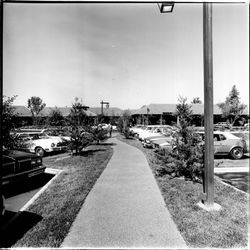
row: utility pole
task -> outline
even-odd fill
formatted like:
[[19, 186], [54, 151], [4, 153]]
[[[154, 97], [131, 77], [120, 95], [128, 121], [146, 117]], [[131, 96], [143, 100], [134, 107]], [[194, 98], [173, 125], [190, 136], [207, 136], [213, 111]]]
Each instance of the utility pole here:
[[101, 101], [101, 115], [103, 116], [104, 115], [103, 110], [103, 105], [106, 104], [106, 107], [109, 108], [109, 102], [107, 102]]
[[203, 44], [204, 76], [204, 111], [205, 133], [205, 160], [204, 164], [205, 166], [205, 170], [203, 182], [205, 182], [203, 186], [204, 186], [205, 199], [203, 201], [204, 206], [208, 210], [212, 210], [216, 209], [214, 202], [214, 151], [213, 128], [213, 67], [213, 55], [212, 32], [212, 3], [203, 3]]
[[[0, 99], [1, 97], [0, 106], [0, 147], [2, 152], [2, 150], [3, 146], [2, 141], [2, 118], [3, 98], [3, 4], [3, 0], [0, 0], [0, 40], [0, 46], [1, 50], [0, 52], [1, 56], [0, 63]], [[2, 197], [3, 193], [2, 188], [2, 174], [3, 176], [2, 163], [1, 164], [0, 167], [0, 206], [3, 206], [2, 201]], [[2, 211], [3, 207], [0, 207], [0, 216], [2, 215]], [[2, 154], [1, 152], [1, 155], [1, 156], [2, 157]], [[2, 162], [2, 158], [1, 158], [1, 161]]]

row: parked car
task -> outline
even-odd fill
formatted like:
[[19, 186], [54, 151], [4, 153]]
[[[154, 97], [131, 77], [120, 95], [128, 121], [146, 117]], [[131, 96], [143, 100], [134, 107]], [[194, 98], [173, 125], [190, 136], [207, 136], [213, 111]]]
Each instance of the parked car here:
[[22, 149], [29, 152], [34, 153], [39, 156], [43, 157], [45, 153], [59, 151], [66, 151], [68, 148], [69, 141], [68, 141], [61, 137], [57, 136], [50, 136], [42, 134], [33, 134], [32, 137], [27, 136], [27, 138], [23, 139], [22, 140]]
[[220, 130], [231, 129], [231, 127], [232, 127], [230, 123], [224, 122], [220, 122], [214, 125], [214, 127], [215, 130]]
[[2, 185], [10, 184], [15, 182], [22, 181], [20, 180], [25, 181], [25, 180], [38, 175], [44, 173], [46, 167], [43, 165], [42, 161], [42, 157], [38, 156], [34, 154], [21, 151], [13, 150], [3, 150], [2, 155]]
[[151, 137], [149, 136], [154, 136], [159, 135], [172, 133], [173, 129], [171, 126], [167, 125], [148, 125], [145, 130], [141, 132], [139, 132], [138, 139], [142, 141], [146, 138]]
[[[219, 131], [214, 131], [214, 145], [215, 155], [228, 155], [232, 157], [234, 159], [240, 159], [243, 157], [244, 153], [247, 153], [247, 148], [246, 141], [243, 139], [236, 136], [229, 132]], [[200, 134], [203, 138], [204, 140], [204, 132], [200, 132], [197, 134]]]
[[144, 126], [145, 125], [136, 125], [136, 126], [129, 128], [130, 133], [134, 136], [136, 136], [138, 133], [139, 132], [143, 130]]
[[152, 142], [152, 147], [155, 148], [166, 148], [170, 150], [173, 150], [174, 148], [173, 138], [171, 137], [167, 137], [163, 138], [159, 138], [154, 140], [152, 140], [151, 144]]
[[160, 140], [166, 141], [170, 141], [174, 138], [171, 137], [172, 133], [173, 132], [167, 131], [162, 132], [164, 133], [156, 133], [151, 135], [147, 137], [142, 141], [143, 147], [149, 148], [153, 148], [155, 144], [153, 143]]
[[245, 140], [247, 148], [247, 152], [249, 152], [249, 131], [234, 131], [230, 133], [232, 133], [232, 134], [238, 137], [243, 139], [244, 140]]

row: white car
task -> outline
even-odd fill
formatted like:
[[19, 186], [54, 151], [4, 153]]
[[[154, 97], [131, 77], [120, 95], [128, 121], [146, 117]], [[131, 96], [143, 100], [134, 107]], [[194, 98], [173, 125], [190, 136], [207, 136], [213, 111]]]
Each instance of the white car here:
[[52, 136], [42, 135], [44, 134], [38, 135], [39, 134], [35, 135], [31, 138], [26, 139], [23, 143], [23, 147], [28, 151], [35, 154], [40, 156], [44, 156], [45, 153], [59, 151], [66, 151], [68, 147], [68, 142], [64, 139], [58, 136]]
[[173, 138], [169, 135], [155, 135], [157, 136], [153, 136], [145, 138], [145, 139], [142, 144], [143, 144], [143, 147], [150, 148], [156, 148], [166, 145], [164, 144], [168, 145], [168, 144], [170, 145], [173, 140]]
[[149, 125], [143, 130], [138, 132], [138, 136], [139, 140], [143, 140], [142, 141], [146, 138], [151, 136], [160, 135], [166, 133], [168, 131], [169, 133], [170, 129], [172, 132], [172, 127], [168, 125]]
[[129, 128], [129, 129], [132, 135], [136, 135], [137, 134], [141, 131], [143, 130], [144, 126], [145, 125], [137, 125], [131, 128]]
[[[214, 145], [215, 155], [228, 155], [232, 157], [234, 159], [240, 159], [245, 155], [243, 154], [248, 152], [247, 145], [245, 140], [234, 135], [230, 132], [216, 131], [214, 131]], [[204, 132], [200, 132], [197, 134], [200, 134], [204, 139]]]

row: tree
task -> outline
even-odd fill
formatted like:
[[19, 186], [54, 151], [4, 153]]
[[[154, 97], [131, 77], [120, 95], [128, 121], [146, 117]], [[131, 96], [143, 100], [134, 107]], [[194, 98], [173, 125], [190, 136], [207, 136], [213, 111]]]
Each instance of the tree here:
[[226, 98], [225, 102], [224, 102], [217, 104], [221, 110], [222, 111], [222, 115], [223, 117], [228, 119], [232, 125], [233, 125], [236, 120], [237, 119], [241, 116], [243, 112], [246, 107], [247, 106], [241, 103], [240, 102], [239, 91], [237, 90], [235, 85], [233, 85], [233, 86], [230, 92], [229, 91], [229, 96], [227, 97]]
[[125, 110], [124, 112], [123, 110], [122, 116], [119, 118], [118, 123], [118, 128], [120, 131], [120, 132], [124, 133], [125, 137], [128, 138], [129, 138], [129, 125], [131, 117], [131, 112], [129, 110]]
[[202, 178], [203, 171], [204, 165], [204, 148], [202, 140], [191, 125], [192, 118], [192, 114], [191, 105], [187, 104], [187, 99], [180, 97], [179, 102], [176, 106], [176, 113], [179, 118], [179, 124], [178, 129], [173, 135], [173, 150], [169, 151], [168, 149], [161, 149], [156, 151], [156, 155], [159, 160], [164, 163], [159, 167], [157, 171], [159, 175], [169, 174], [174, 177], [184, 176], [187, 179], [191, 180], [195, 182], [201, 182]]
[[189, 126], [191, 125], [192, 116], [193, 112], [192, 111], [192, 107], [191, 105], [187, 103], [187, 98], [179, 97], [178, 101], [180, 102], [176, 105], [176, 116], [177, 116], [181, 127], [184, 129]]
[[48, 116], [47, 120], [47, 124], [53, 126], [62, 126], [66, 123], [65, 122], [64, 118], [61, 112], [58, 108], [56, 108], [52, 110], [51, 111]]
[[14, 113], [14, 110], [13, 103], [15, 100], [17, 96], [9, 97], [3, 96], [2, 116], [2, 141], [3, 145], [7, 148], [13, 148], [14, 144], [13, 138], [10, 135], [10, 131], [15, 128], [14, 121], [14, 120], [16, 116]]
[[71, 111], [68, 120], [71, 127], [70, 135], [71, 139], [69, 147], [70, 147], [73, 152], [74, 150], [76, 155], [80, 153], [84, 147], [88, 146], [94, 139], [94, 137], [91, 131], [91, 128], [87, 126], [86, 122], [86, 118], [87, 116], [85, 112], [88, 108], [82, 104], [79, 100], [80, 99], [76, 97], [74, 102], [72, 105]]
[[31, 112], [33, 119], [34, 124], [37, 125], [38, 123], [38, 116], [40, 112], [44, 109], [46, 105], [40, 97], [32, 96], [32, 97], [28, 99], [28, 108]]
[[75, 97], [74, 103], [72, 103], [72, 106], [69, 117], [70, 123], [73, 126], [80, 126], [85, 125], [86, 120], [87, 116], [85, 111], [86, 111], [88, 107], [85, 106], [80, 102], [78, 97]]
[[199, 97], [194, 97], [191, 103], [192, 104], [202, 104], [202, 102]]

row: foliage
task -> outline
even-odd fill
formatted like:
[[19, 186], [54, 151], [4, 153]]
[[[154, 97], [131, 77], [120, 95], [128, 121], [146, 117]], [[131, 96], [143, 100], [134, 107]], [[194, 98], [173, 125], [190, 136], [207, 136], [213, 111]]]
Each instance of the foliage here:
[[86, 124], [86, 120], [87, 116], [85, 111], [87, 110], [87, 107], [82, 104], [79, 100], [80, 99], [76, 97], [74, 103], [72, 105], [71, 111], [69, 116], [69, 120], [70, 124], [77, 127], [80, 126], [84, 126]]
[[130, 137], [129, 126], [131, 118], [131, 112], [129, 110], [125, 110], [122, 114], [123, 115], [119, 118], [118, 123], [118, 130], [124, 134], [126, 138], [129, 138]]
[[40, 112], [44, 109], [46, 105], [40, 97], [32, 96], [32, 97], [28, 99], [28, 108], [31, 112], [33, 119], [34, 124], [37, 125], [38, 123], [38, 116]]
[[94, 139], [92, 134], [85, 131], [83, 127], [73, 127], [71, 132], [70, 135], [71, 139], [69, 145], [70, 150], [73, 151], [75, 150], [74, 154], [77, 155], [81, 152], [83, 148], [87, 147], [93, 140]]
[[97, 144], [99, 144], [101, 140], [102, 141], [105, 140], [107, 137], [107, 130], [104, 130], [101, 126], [97, 126], [97, 127], [92, 129], [91, 132], [93, 136], [93, 140], [97, 142]]
[[194, 104], [202, 104], [202, 102], [199, 97], [194, 97], [191, 103]]
[[15, 143], [15, 141], [10, 135], [11, 128], [12, 129], [14, 129], [14, 120], [16, 116], [14, 113], [14, 110], [13, 103], [15, 100], [17, 96], [9, 97], [7, 97], [3, 96], [2, 115], [2, 140], [3, 146], [5, 146], [7, 148], [13, 148]]
[[47, 120], [47, 124], [51, 126], [61, 126], [65, 125], [65, 121], [63, 116], [61, 112], [58, 108], [56, 108], [52, 110], [51, 111], [48, 116]]
[[80, 153], [82, 149], [86, 147], [91, 143], [96, 140], [98, 144], [101, 140], [106, 139], [104, 131], [98, 127], [99, 128], [92, 128], [88, 126], [88, 122], [86, 113], [87, 107], [82, 104], [76, 96], [75, 101], [72, 105], [71, 112], [69, 116], [68, 121], [72, 129], [71, 128], [70, 134], [71, 140], [69, 146], [72, 151], [76, 151], [75, 152], [76, 155]]
[[228, 119], [232, 125], [233, 125], [236, 120], [241, 116], [243, 112], [246, 107], [247, 106], [241, 103], [240, 102], [239, 91], [237, 90], [235, 85], [233, 85], [233, 86], [230, 92], [229, 91], [229, 96], [227, 97], [226, 98], [225, 102], [224, 102], [217, 104], [221, 110], [222, 111], [222, 115], [223, 117]]
[[173, 145], [173, 150], [163, 149], [156, 150], [156, 156], [159, 161], [163, 163], [158, 170], [158, 175], [163, 176], [161, 175], [169, 174], [175, 177], [179, 177], [183, 176], [187, 179], [191, 180], [195, 182], [201, 182], [204, 164], [204, 149], [203, 145], [202, 140], [199, 135], [195, 133], [194, 129], [190, 126], [191, 124], [191, 106], [186, 103], [187, 99], [185, 98], [179, 98], [179, 103], [176, 107], [180, 125], [177, 131], [173, 135], [174, 140]]
[[70, 140], [69, 148], [73, 151], [75, 150], [76, 155], [80, 153], [80, 151], [90, 143], [90, 139], [87, 135], [85, 129], [85, 124], [86, 112], [85, 114], [86, 107], [81, 103], [77, 97], [76, 96], [74, 103], [72, 103], [72, 106], [70, 114], [68, 120], [71, 127], [72, 128], [70, 132], [71, 142]]

